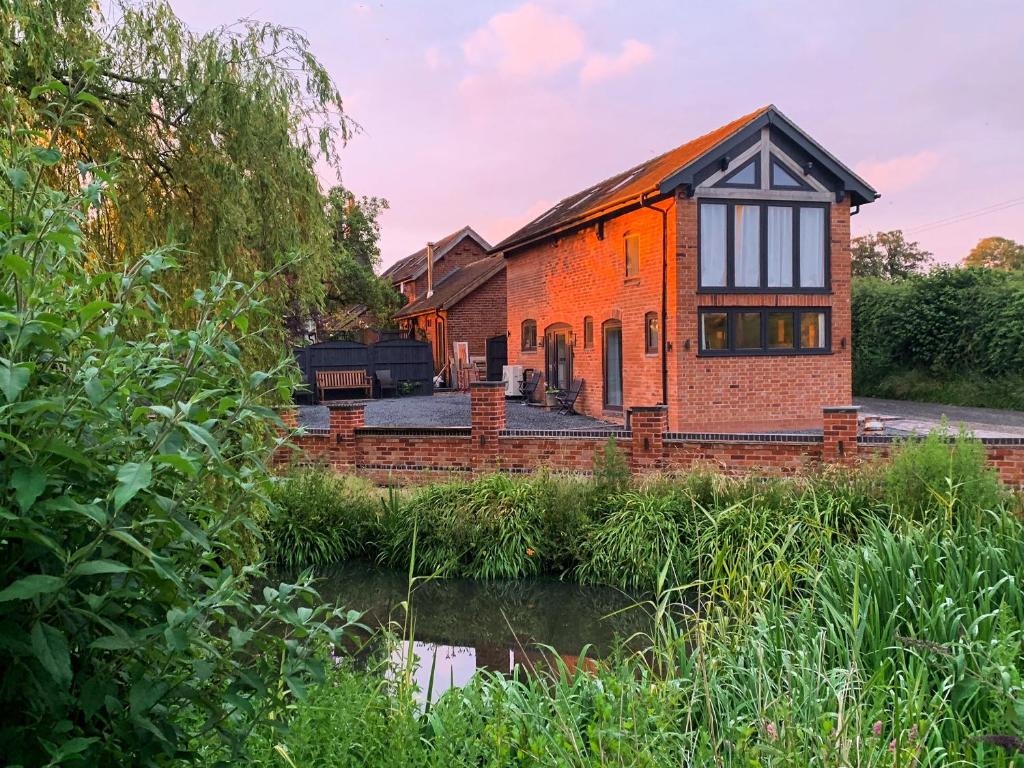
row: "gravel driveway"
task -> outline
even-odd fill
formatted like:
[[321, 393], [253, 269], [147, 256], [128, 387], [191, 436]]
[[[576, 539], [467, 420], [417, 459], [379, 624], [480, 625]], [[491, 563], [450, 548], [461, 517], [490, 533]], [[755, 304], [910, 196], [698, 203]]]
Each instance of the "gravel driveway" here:
[[931, 403], [870, 398], [855, 398], [855, 404], [862, 406], [861, 416], [878, 416], [887, 429], [902, 432], [923, 434], [938, 426], [945, 416], [949, 424], [950, 431], [955, 433], [961, 424], [978, 437], [1024, 437], [1024, 412], [972, 407], [954, 406]]
[[[470, 427], [470, 395], [463, 393], [446, 393], [429, 396], [416, 396], [366, 401], [365, 422], [367, 426], [446, 427]], [[581, 415], [560, 415], [552, 411], [510, 400], [506, 407], [508, 429], [615, 431], [623, 427]], [[328, 409], [323, 406], [299, 406], [299, 422], [302, 426], [327, 428], [328, 423]]]

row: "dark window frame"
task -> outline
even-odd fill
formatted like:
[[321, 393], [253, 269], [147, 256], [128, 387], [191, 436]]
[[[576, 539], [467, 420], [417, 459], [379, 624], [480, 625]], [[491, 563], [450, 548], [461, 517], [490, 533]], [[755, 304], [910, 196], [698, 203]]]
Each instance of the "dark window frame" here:
[[651, 326], [652, 322], [658, 325], [658, 316], [656, 312], [647, 312], [644, 317], [644, 328], [645, 354], [650, 355], [655, 355], [659, 353], [660, 340], [659, 329], [655, 327], [652, 339], [652, 330]]
[[[536, 320], [530, 319], [524, 319], [521, 324], [521, 351], [526, 352], [534, 352], [537, 348], [537, 324]], [[528, 339], [527, 329], [529, 326], [532, 330], [532, 345], [528, 345], [527, 341]]]
[[[825, 306], [816, 307], [812, 306], [788, 307], [784, 306], [732, 306], [726, 307], [708, 306], [698, 308], [698, 322], [697, 357], [775, 356], [807, 356], [832, 354], [832, 316], [831, 307]], [[793, 338], [794, 346], [790, 348], [773, 348], [768, 346], [767, 322], [768, 314], [780, 314], [789, 313], [793, 315]], [[738, 314], [760, 312], [761, 340], [761, 348], [736, 348], [736, 326]], [[728, 317], [726, 322], [727, 336], [727, 349], [720, 350], [704, 349], [703, 326], [703, 316], [707, 314], [724, 314]], [[825, 314], [825, 338], [823, 347], [805, 348], [800, 347], [801, 314]]]
[[[750, 159], [740, 165], [713, 185], [719, 188], [760, 190], [762, 185], [760, 153], [758, 153]], [[730, 181], [737, 175], [752, 164], [754, 171], [754, 181], [751, 183], [745, 183]]]
[[[770, 153], [769, 160], [769, 189], [777, 191], [816, 191], [808, 184], [795, 172], [778, 158], [774, 153]], [[797, 182], [797, 186], [777, 185], [773, 182], [775, 167], [778, 167], [784, 171]]]
[[608, 403], [607, 398], [609, 389], [608, 382], [608, 370], [607, 353], [608, 349], [607, 336], [608, 329], [614, 328], [619, 330], [619, 378], [622, 398], [624, 403], [624, 367], [622, 357], [624, 349], [624, 341], [622, 337], [623, 326], [620, 320], [610, 319], [603, 322], [601, 327], [602, 333], [602, 407], [604, 411], [622, 412], [623, 405], [612, 405]]
[[593, 316], [584, 316], [583, 324], [584, 334], [584, 349], [594, 348], [594, 325]]
[[[640, 277], [640, 237], [638, 233], [626, 233], [623, 236], [623, 257], [624, 275], [625, 279], [632, 279]], [[635, 239], [636, 245], [635, 271], [630, 273], [630, 267], [627, 242], [632, 239]]]
[[[810, 294], [827, 295], [832, 293], [830, 222], [831, 218], [831, 204], [826, 202], [808, 201], [701, 197], [698, 202], [697, 241], [697, 294]], [[735, 209], [736, 205], [760, 207], [760, 286], [754, 287], [735, 286]], [[792, 216], [793, 237], [793, 286], [768, 286], [768, 215], [766, 210], [770, 207], [786, 207], [795, 209]], [[701, 217], [705, 205], [726, 205], [726, 286], [704, 286], [702, 282], [702, 250]], [[824, 210], [824, 285], [820, 287], [800, 287], [800, 208], [819, 208]]]

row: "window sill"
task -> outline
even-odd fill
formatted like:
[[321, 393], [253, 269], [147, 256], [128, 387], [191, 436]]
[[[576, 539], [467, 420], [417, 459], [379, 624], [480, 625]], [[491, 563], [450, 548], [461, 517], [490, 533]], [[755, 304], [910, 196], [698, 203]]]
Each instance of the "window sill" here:
[[716, 287], [712, 288], [706, 287], [699, 287], [696, 291], [698, 295], [718, 295], [741, 294], [768, 295], [832, 295], [833, 291], [829, 288], [746, 288], [736, 287], [730, 288]]
[[712, 359], [716, 358], [753, 357], [806, 357], [825, 356], [834, 354], [833, 350], [829, 349], [813, 350], [789, 350], [760, 350], [738, 351], [698, 351], [695, 357]]
[[637, 286], [641, 284], [641, 280], [640, 277], [628, 277], [624, 279], [623, 284], [625, 286]]
[[521, 354], [532, 354], [536, 353], [538, 348], [537, 347], [533, 347], [533, 348], [522, 349], [520, 350]]

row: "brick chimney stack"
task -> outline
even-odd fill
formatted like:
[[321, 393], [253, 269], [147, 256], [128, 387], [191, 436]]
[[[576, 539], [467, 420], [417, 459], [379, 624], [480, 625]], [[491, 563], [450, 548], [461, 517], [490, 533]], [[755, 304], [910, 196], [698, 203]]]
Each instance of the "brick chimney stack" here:
[[427, 242], [427, 276], [426, 297], [428, 298], [432, 296], [433, 292], [433, 275], [434, 253], [435, 244], [432, 242]]

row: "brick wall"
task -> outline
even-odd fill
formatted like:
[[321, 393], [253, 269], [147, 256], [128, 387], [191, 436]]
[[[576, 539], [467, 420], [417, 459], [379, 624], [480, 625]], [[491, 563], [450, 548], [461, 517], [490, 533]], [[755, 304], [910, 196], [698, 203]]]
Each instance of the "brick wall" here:
[[450, 342], [468, 341], [470, 354], [482, 356], [486, 354], [486, 340], [492, 336], [505, 335], [507, 330], [506, 303], [506, 275], [502, 270], [483, 285], [447, 311]]
[[[662, 259], [662, 216], [654, 211], [639, 209], [605, 222], [603, 241], [594, 226], [515, 252], [506, 260], [509, 342], [509, 362], [545, 373], [544, 331], [552, 325], [566, 323], [574, 333], [573, 376], [586, 380], [575, 409], [586, 414], [615, 421], [621, 420], [623, 411], [605, 411], [603, 404], [602, 325], [607, 321], [621, 322], [623, 353], [623, 396], [625, 408], [654, 405], [662, 400], [660, 355], [646, 353], [644, 333], [645, 313], [661, 311]], [[639, 274], [633, 278], [625, 278], [624, 238], [628, 234], [639, 235]], [[537, 321], [537, 349], [523, 352], [521, 330], [524, 319]], [[593, 317], [594, 337], [592, 347], [584, 345], [584, 317]], [[674, 300], [670, 292], [668, 312], [670, 328], [674, 326]], [[675, 218], [670, 212], [667, 223], [671, 248]], [[673, 206], [672, 200], [660, 203], [660, 207]]]
[[[832, 204], [830, 220], [831, 294], [814, 295], [770, 294], [697, 294], [698, 241], [697, 199], [679, 198], [676, 208], [678, 282], [675, 287], [680, 311], [678, 331], [673, 346], [678, 353], [674, 363], [678, 384], [670, 401], [671, 429], [695, 431], [711, 429], [719, 431], [742, 431], [820, 426], [822, 407], [852, 402], [849, 218], [849, 202]], [[832, 354], [812, 356], [699, 357], [698, 308], [711, 306], [732, 307], [831, 307]]]
[[[579, 473], [592, 472], [595, 456], [612, 436], [634, 474], [668, 471], [708, 470], [730, 476], [756, 475], [793, 476], [813, 470], [824, 464], [855, 465], [857, 461], [889, 457], [892, 446], [890, 438], [851, 434], [849, 423], [857, 418], [855, 408], [826, 409], [819, 423], [827, 424], [824, 434], [739, 433], [690, 433], [663, 431], [668, 417], [663, 407], [640, 408], [630, 414], [631, 431], [603, 432], [549, 432], [505, 429], [502, 388], [487, 382], [472, 384], [473, 424], [470, 428], [424, 428], [362, 427], [362, 403], [331, 404], [331, 430], [292, 436], [297, 452], [280, 449], [275, 453], [274, 464], [283, 465], [293, 461], [326, 463], [340, 472], [354, 473], [382, 483], [418, 484], [467, 477], [492, 471], [529, 472], [540, 470]], [[990, 463], [1006, 485], [1024, 490], [1024, 438], [983, 438]], [[294, 415], [281, 414], [286, 430], [292, 429]]]

